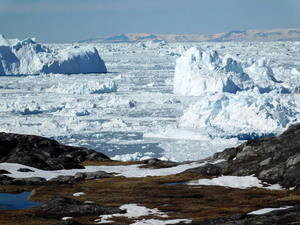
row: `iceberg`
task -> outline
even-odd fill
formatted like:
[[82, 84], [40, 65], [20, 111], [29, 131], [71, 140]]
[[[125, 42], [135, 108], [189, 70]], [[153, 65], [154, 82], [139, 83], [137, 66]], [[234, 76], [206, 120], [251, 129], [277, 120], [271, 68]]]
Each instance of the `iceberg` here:
[[206, 93], [216, 93], [223, 92], [236, 94], [238, 92], [253, 89], [257, 87], [261, 93], [271, 92], [273, 90], [286, 93], [290, 92], [288, 89], [281, 85], [282, 82], [276, 80], [272, 69], [266, 59], [250, 60], [247, 63], [226, 55], [221, 57], [218, 52], [213, 50], [207, 51], [202, 51], [195, 47], [192, 47], [176, 60], [176, 65], [174, 79], [174, 93], [177, 94], [189, 96], [200, 96]]
[[90, 73], [102, 73], [107, 72], [105, 64], [95, 47], [87, 46], [70, 46], [56, 50], [44, 45], [37, 43], [34, 38], [28, 38], [22, 41], [15, 39], [7, 39], [2, 35], [0, 35], [0, 75], [30, 75], [43, 73], [47, 74], [52, 73], [67, 74]]
[[271, 135], [282, 131], [300, 119], [300, 111], [299, 107], [300, 101], [299, 95], [288, 94], [282, 94], [274, 92], [262, 94], [259, 94], [257, 88], [256, 91], [241, 92], [238, 95], [222, 93], [200, 98], [199, 101], [191, 105], [181, 118], [179, 122], [179, 127], [198, 130], [201, 129], [211, 130], [214, 136], [225, 137], [229, 138], [236, 137], [240, 139], [258, 137]]

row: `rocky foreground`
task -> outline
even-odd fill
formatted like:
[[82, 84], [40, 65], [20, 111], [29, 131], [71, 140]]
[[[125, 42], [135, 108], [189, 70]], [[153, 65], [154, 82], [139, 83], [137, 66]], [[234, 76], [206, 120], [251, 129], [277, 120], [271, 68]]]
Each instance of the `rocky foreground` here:
[[247, 176], [253, 174], [261, 180], [268, 183], [275, 184], [277, 183], [286, 188], [296, 187], [299, 188], [300, 184], [300, 124], [298, 124], [290, 127], [287, 131], [276, 137], [265, 138], [256, 140], [250, 140], [235, 148], [230, 148], [218, 153], [207, 159], [213, 162], [217, 160], [223, 160], [222, 162], [215, 164], [206, 164], [205, 166], [190, 170], [189, 172], [198, 173], [211, 176], [229, 175], [240, 176]]
[[[248, 141], [235, 148], [227, 149], [201, 161], [206, 163], [178, 174], [164, 176], [133, 178], [121, 176], [103, 171], [77, 173], [73, 176], [61, 176], [48, 180], [41, 178], [15, 178], [7, 171], [0, 171], [0, 192], [9, 193], [31, 191], [30, 200], [41, 202], [44, 205], [22, 210], [1, 210], [0, 217], [1, 224], [95, 224], [101, 222], [99, 215], [120, 215], [113, 218], [111, 224], [172, 224], [176, 223], [183, 224], [300, 224], [300, 124], [296, 124], [280, 135], [276, 137]], [[53, 140], [36, 136], [0, 133], [0, 163], [17, 163], [35, 168], [44, 170], [79, 169], [89, 165], [104, 165], [108, 166], [137, 164], [139, 162], [128, 162], [124, 163], [112, 161], [105, 155], [88, 149], [63, 145]], [[259, 179], [266, 188], [252, 188], [244, 189], [219, 186], [187, 186], [187, 182], [204, 178], [228, 176], [246, 176], [253, 175]], [[137, 218], [125, 216], [128, 212], [121, 207], [125, 204], [136, 204], [165, 213], [169, 217], [163, 217], [159, 213], [141, 216]], [[141, 163], [141, 167], [151, 170], [168, 167], [175, 168], [179, 163], [165, 162], [156, 159], [152, 159]], [[267, 208], [282, 209], [260, 214], [248, 214], [256, 210]], [[276, 190], [266, 189], [272, 184], [277, 184], [283, 188]], [[25, 174], [29, 169], [19, 168]]]

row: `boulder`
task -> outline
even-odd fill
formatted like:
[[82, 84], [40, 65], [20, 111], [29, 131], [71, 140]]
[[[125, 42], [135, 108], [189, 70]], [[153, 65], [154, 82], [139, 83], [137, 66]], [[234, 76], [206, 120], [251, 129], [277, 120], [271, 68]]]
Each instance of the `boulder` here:
[[61, 175], [61, 176], [56, 177], [49, 180], [51, 182], [57, 182], [63, 184], [74, 184], [76, 180], [75, 180], [74, 176], [65, 176]]
[[16, 185], [36, 185], [41, 184], [47, 181], [46, 180], [45, 178], [37, 177], [32, 177], [28, 178], [18, 178], [11, 180], [8, 184], [8, 182], [5, 184]]
[[124, 213], [124, 211], [117, 207], [106, 207], [97, 205], [93, 203], [93, 204], [86, 203], [69, 198], [61, 197], [54, 197], [42, 206], [40, 208], [36, 215], [37, 216], [43, 218], [50, 218], [57, 219], [65, 217], [77, 217], [89, 215], [98, 215], [96, 216], [107, 214]]
[[249, 225], [262, 224], [266, 225], [281, 224], [299, 224], [300, 218], [300, 207], [294, 207], [290, 209], [280, 210], [275, 210], [268, 213], [263, 214], [259, 215], [241, 214], [234, 215], [228, 218], [219, 218], [207, 220], [204, 221], [196, 224], [200, 225], [216, 225], [220, 224], [225, 225], [242, 225], [246, 224]]
[[80, 163], [86, 160], [98, 160], [96, 161], [111, 160], [107, 156], [99, 152], [85, 148], [69, 146], [61, 144], [54, 140], [38, 136], [31, 135], [27, 135], [8, 133], [0, 132], [0, 163], [4, 162], [13, 163], [17, 163], [44, 170], [76, 169], [84, 168]]
[[85, 225], [81, 223], [70, 219], [67, 219], [69, 220], [65, 220], [57, 223], [54, 225]]
[[75, 174], [74, 176], [76, 180], [90, 179], [94, 179], [107, 178], [113, 177], [113, 175], [108, 173], [104, 171], [98, 171], [94, 172], [86, 172], [82, 173], [80, 172]]

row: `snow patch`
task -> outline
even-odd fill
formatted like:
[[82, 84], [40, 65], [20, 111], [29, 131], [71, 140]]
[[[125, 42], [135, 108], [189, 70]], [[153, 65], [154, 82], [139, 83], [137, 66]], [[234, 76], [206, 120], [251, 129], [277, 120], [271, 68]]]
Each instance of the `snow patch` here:
[[195, 185], [222, 186], [226, 187], [235, 188], [245, 189], [254, 187], [270, 189], [271, 190], [282, 190], [282, 187], [277, 184], [276, 185], [272, 185], [265, 187], [258, 178], [257, 178], [253, 176], [222, 176], [217, 178], [209, 179], [201, 179], [193, 181], [188, 182], [187, 184], [190, 185]]
[[83, 192], [77, 192], [73, 194], [74, 197], [78, 197], [83, 196], [86, 194]]
[[268, 213], [274, 211], [280, 210], [284, 210], [289, 209], [294, 207], [292, 206], [284, 206], [286, 207], [274, 208], [266, 208], [258, 210], [248, 213], [250, 215], [260, 215]]
[[[111, 220], [115, 217], [126, 217], [130, 219], [137, 218], [144, 216], [148, 216], [150, 215], [154, 217], [166, 218], [169, 216], [168, 215], [162, 212], [161, 212], [156, 208], [152, 209], [142, 206], [140, 206], [136, 204], [125, 204], [120, 207], [121, 210], [126, 210], [126, 213], [124, 214], [100, 215], [100, 219], [96, 219], [95, 221], [97, 224], [112, 223], [115, 221]], [[147, 220], [143, 219], [132, 224], [138, 225], [149, 224], [165, 225], [163, 224], [174, 224], [182, 222], [189, 223], [192, 221], [187, 219], [169, 220], [165, 220], [151, 219]]]

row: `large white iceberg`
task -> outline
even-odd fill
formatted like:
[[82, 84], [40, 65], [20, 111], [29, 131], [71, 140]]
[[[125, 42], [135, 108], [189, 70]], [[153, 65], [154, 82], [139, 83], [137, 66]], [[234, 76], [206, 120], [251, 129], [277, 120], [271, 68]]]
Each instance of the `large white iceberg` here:
[[46, 73], [60, 73], [64, 74], [85, 73], [98, 73], [107, 72], [107, 70], [104, 62], [101, 58], [96, 48], [89, 46], [70, 46], [58, 50], [52, 49], [49, 47], [38, 43], [33, 39], [29, 38], [22, 41], [15, 39], [6, 39], [4, 36], [0, 35], [0, 75], [22, 75]]
[[220, 92], [235, 93], [239, 91], [248, 90], [257, 87], [261, 93], [269, 92], [275, 89], [281, 92], [289, 92], [289, 90], [282, 86], [280, 81], [277, 81], [267, 60], [263, 58], [258, 60], [249, 60], [249, 62], [243, 62], [226, 55], [221, 57], [217, 51], [202, 51], [194, 47], [192, 47], [176, 60], [176, 65], [174, 79], [174, 93], [177, 94], [192, 96], [200, 96], [206, 93], [218, 93]]

